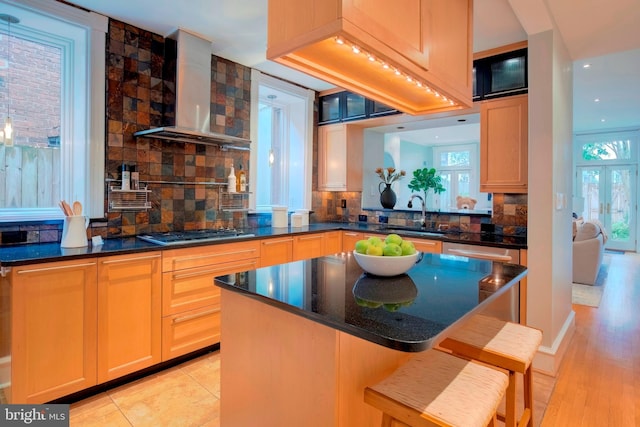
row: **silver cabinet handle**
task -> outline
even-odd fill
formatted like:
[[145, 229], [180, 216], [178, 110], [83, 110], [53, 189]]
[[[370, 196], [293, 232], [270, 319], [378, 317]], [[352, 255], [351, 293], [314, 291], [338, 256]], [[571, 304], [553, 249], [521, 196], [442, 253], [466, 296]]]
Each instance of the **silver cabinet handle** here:
[[158, 255], [143, 256], [139, 257], [130, 258], [126, 258], [115, 260], [111, 260], [101, 261], [102, 264], [113, 264], [140, 260], [151, 259], [159, 258], [162, 256], [158, 254]]
[[[172, 277], [175, 279], [181, 279], [195, 277], [209, 274], [216, 273], [223, 270], [228, 270], [229, 266], [225, 264], [219, 267], [200, 271], [196, 272], [177, 274]], [[245, 264], [241, 264], [233, 265], [234, 269], [239, 267], [241, 271], [243, 268], [250, 269], [255, 269], [256, 261], [252, 261]]]
[[202, 317], [219, 312], [220, 312], [220, 309], [214, 309], [205, 312], [177, 317], [173, 319], [173, 323], [178, 323], [183, 322], [194, 319], [200, 317]]
[[89, 263], [77, 264], [62, 266], [49, 267], [37, 269], [24, 270], [20, 270], [16, 273], [20, 274], [23, 274], [39, 272], [56, 270], [74, 268], [80, 267], [95, 266], [96, 264], [94, 261], [93, 263]]
[[489, 260], [496, 261], [511, 261], [513, 257], [506, 255], [494, 254], [482, 252], [478, 252], [469, 250], [457, 249], [449, 249], [447, 253], [457, 255], [473, 258]]
[[281, 243], [286, 242], [290, 242], [294, 240], [291, 238], [287, 238], [285, 239], [280, 239], [266, 240], [261, 243], [264, 245], [269, 245]]
[[230, 255], [234, 255], [250, 253], [254, 253], [257, 251], [254, 249], [250, 249], [248, 250], [242, 250], [230, 252], [221, 252], [219, 253], [202, 255], [181, 257], [174, 259], [174, 263], [200, 259], [211, 258]]

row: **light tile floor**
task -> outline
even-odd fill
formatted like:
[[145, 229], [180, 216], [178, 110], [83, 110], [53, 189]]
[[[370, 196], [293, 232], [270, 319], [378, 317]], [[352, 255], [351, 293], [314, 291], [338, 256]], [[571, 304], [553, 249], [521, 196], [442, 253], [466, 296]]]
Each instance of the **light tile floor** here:
[[117, 427], [121, 426], [148, 427], [220, 427], [219, 414], [220, 390], [219, 376], [220, 366], [220, 352], [216, 351], [163, 371], [104, 392], [72, 404], [70, 410], [70, 425], [81, 427]]
[[[147, 427], [219, 427], [220, 383], [220, 352], [216, 351], [184, 363], [180, 365], [135, 381], [72, 404], [70, 411], [70, 427]], [[555, 383], [555, 378], [539, 373], [534, 373], [534, 426], [539, 426]], [[520, 398], [522, 385], [521, 376], [517, 377]]]

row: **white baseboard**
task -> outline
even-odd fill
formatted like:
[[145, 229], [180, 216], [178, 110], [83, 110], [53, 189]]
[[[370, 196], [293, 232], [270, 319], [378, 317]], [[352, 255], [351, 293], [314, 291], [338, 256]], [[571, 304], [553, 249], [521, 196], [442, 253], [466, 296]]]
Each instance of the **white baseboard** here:
[[552, 347], [542, 346], [541, 345], [533, 361], [533, 369], [535, 370], [554, 377], [556, 376], [561, 362], [567, 349], [575, 330], [575, 312], [571, 311], [559, 333], [553, 343]]

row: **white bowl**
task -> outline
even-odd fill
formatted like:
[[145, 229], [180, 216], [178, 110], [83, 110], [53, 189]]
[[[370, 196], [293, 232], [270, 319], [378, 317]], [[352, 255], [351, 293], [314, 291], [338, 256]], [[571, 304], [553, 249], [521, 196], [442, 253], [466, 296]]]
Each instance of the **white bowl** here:
[[399, 256], [380, 256], [368, 255], [359, 253], [354, 250], [353, 253], [355, 259], [362, 269], [366, 272], [373, 275], [386, 277], [399, 275], [407, 272], [418, 260], [420, 252], [417, 252], [411, 255]]

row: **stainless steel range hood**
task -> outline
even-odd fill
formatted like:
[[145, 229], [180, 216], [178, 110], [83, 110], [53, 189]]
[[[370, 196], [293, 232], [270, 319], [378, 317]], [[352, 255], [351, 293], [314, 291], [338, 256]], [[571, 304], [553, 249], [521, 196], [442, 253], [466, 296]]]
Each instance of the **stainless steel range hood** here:
[[181, 142], [216, 145], [225, 145], [234, 146], [238, 144], [249, 144], [251, 140], [210, 131], [211, 61], [211, 42], [184, 30], [178, 30], [175, 34], [177, 45], [176, 100], [175, 113], [175, 126], [166, 126], [135, 132], [134, 136], [160, 139]]

